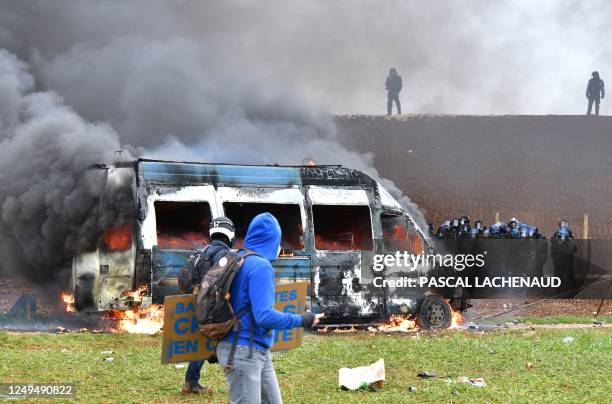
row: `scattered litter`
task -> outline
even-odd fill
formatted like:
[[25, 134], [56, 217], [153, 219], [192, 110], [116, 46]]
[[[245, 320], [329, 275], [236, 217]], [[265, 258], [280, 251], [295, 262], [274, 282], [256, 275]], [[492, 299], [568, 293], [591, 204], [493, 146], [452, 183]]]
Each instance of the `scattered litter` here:
[[466, 376], [459, 376], [458, 381], [462, 383], [466, 383], [477, 387], [484, 387], [487, 385], [486, 384], [483, 378], [469, 378]]
[[112, 357], [106, 357], [108, 358], [103, 358], [103, 361], [108, 362], [113, 362], [114, 358]]
[[182, 369], [186, 368], [186, 364], [180, 363], [178, 363], [174, 365], [176, 369]]
[[453, 390], [452, 393], [454, 395], [459, 395], [460, 394], [458, 390]]
[[469, 323], [467, 328], [470, 330], [475, 330], [479, 329], [479, 326], [476, 324], [472, 322]]
[[69, 351], [65, 348], [64, 348], [62, 349], [61, 350], [62, 353], [66, 353]]
[[530, 369], [534, 367], [535, 366], [534, 363], [530, 362], [527, 362], [526, 364], [526, 368]]
[[429, 378], [435, 378], [439, 376], [434, 372], [423, 371], [425, 372], [420, 372], [416, 375], [420, 378], [428, 379]]
[[108, 351], [103, 351], [99, 354], [104, 355], [109, 355], [113, 354], [113, 351], [111, 350], [106, 350]]
[[575, 338], [571, 336], [567, 336], [563, 338], [562, 341], [565, 344], [570, 344], [574, 342]]
[[603, 325], [603, 321], [601, 320], [594, 320], [594, 324], [597, 325]]
[[383, 387], [385, 380], [385, 374], [384, 359], [381, 358], [376, 362], [368, 366], [364, 366], [355, 368], [339, 368], [339, 384], [341, 388], [349, 390], [355, 390], [368, 388], [373, 389], [377, 389]]
[[408, 392], [415, 392], [417, 391], [417, 387], [413, 386], [410, 386], [408, 390], [410, 391]]
[[494, 349], [490, 349], [492, 350], [489, 350], [489, 354], [494, 354], [498, 352]]

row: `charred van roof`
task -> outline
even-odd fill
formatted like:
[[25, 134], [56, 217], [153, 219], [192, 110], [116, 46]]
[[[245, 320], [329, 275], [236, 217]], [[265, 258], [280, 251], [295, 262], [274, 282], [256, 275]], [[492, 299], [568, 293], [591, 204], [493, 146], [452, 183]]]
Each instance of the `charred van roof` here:
[[195, 162], [177, 162], [158, 160], [140, 159], [130, 163], [119, 163], [124, 166], [134, 165], [138, 173], [139, 182], [184, 185], [209, 184], [224, 184], [228, 185], [233, 184], [264, 186], [312, 185], [353, 186], [375, 188], [377, 183], [371, 178], [360, 171], [335, 165], [313, 166], [250, 165], [201, 163]]

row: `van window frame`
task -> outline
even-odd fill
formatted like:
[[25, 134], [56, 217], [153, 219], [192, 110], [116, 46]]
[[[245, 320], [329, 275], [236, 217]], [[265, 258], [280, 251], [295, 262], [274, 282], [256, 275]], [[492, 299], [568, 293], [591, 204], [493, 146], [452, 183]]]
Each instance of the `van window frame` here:
[[[374, 252], [376, 248], [374, 233], [375, 224], [373, 220], [373, 212], [372, 207], [368, 204], [356, 203], [358, 204], [338, 203], [324, 203], [314, 202], [310, 204], [310, 209], [312, 220], [312, 245], [314, 250], [317, 251], [335, 253], [351, 253]], [[315, 206], [351, 207], [363, 207], [367, 208], [369, 214], [370, 232], [371, 248], [367, 249], [344, 249], [340, 250], [332, 249], [319, 249], [316, 245], [316, 231], [314, 210]]]
[[203, 234], [208, 241], [209, 242], [195, 248], [183, 248], [185, 247], [174, 248], [160, 247], [159, 242], [159, 226], [157, 203], [186, 204], [190, 204], [197, 205], [195, 204], [203, 205], [207, 206], [210, 219], [209, 224], [215, 218], [214, 214], [213, 207], [210, 201], [202, 200], [176, 200], [156, 199], [153, 203], [153, 209], [155, 224], [155, 247], [161, 250], [177, 250], [194, 251], [204, 247], [212, 242], [208, 233], [208, 228], [201, 229]]
[[[310, 251], [309, 238], [309, 223], [306, 211], [305, 200], [304, 195], [302, 190], [296, 186], [260, 188], [262, 187], [233, 186], [225, 185], [219, 186], [216, 190], [216, 202], [219, 209], [220, 215], [225, 215], [224, 203], [252, 203], [278, 205], [297, 205], [300, 213], [300, 223], [302, 227], [302, 235], [304, 246], [302, 249], [290, 250], [294, 255], [298, 256], [309, 255]], [[285, 200], [278, 199], [286, 196]], [[288, 257], [279, 256], [280, 259]]]

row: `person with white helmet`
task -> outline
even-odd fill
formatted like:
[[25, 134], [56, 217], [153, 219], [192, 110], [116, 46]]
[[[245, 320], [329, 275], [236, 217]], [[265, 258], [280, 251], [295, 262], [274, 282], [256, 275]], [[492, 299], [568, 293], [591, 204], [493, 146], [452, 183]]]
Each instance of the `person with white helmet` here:
[[[211, 221], [209, 228], [209, 234], [211, 241], [202, 251], [192, 257], [185, 269], [193, 271], [189, 281], [183, 283], [190, 283], [180, 288], [186, 293], [192, 293], [195, 287], [198, 287], [206, 271], [216, 264], [233, 246], [235, 241], [235, 228], [232, 220], [226, 217], [217, 217]], [[191, 361], [188, 366], [185, 377], [185, 381], [181, 390], [182, 394], [187, 394], [192, 393], [197, 394], [212, 393], [212, 388], [200, 384], [200, 373], [205, 361]], [[216, 357], [208, 359], [209, 363], [216, 363]]]

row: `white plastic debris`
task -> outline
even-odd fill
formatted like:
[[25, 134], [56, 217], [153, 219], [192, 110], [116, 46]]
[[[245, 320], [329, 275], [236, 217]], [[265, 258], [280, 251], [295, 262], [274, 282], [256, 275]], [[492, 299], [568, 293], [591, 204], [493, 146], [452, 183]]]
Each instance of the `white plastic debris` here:
[[340, 387], [350, 390], [356, 390], [377, 384], [381, 385], [384, 384], [385, 378], [385, 374], [384, 359], [381, 358], [376, 362], [368, 366], [364, 366], [355, 368], [343, 368], [339, 369], [339, 383]]
[[187, 365], [183, 363], [178, 363], [174, 365], [176, 369], [182, 369], [186, 368]]
[[462, 383], [466, 383], [477, 387], [486, 387], [486, 384], [483, 378], [470, 378], [466, 376], [459, 376], [458, 381]]
[[108, 362], [113, 362], [114, 358], [112, 357], [106, 357], [108, 358], [104, 358], [103, 361]]
[[106, 350], [108, 351], [103, 351], [99, 354], [104, 355], [109, 355], [113, 354], [113, 351], [111, 350]]
[[565, 344], [570, 344], [574, 342], [575, 338], [571, 336], [567, 336], [563, 338], [562, 341]]

